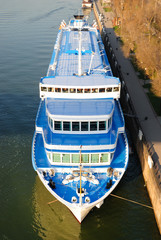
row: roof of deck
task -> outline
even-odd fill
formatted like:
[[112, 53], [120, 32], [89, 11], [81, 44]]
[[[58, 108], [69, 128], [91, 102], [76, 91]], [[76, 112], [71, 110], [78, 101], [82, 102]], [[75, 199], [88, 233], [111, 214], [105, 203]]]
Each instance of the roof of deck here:
[[[73, 76], [73, 74], [78, 74], [78, 69], [79, 65], [78, 61], [79, 57], [79, 45], [80, 31], [73, 31], [67, 28], [59, 31], [59, 35], [56, 42], [56, 46], [54, 49], [50, 64], [50, 66], [56, 63], [56, 72], [49, 67], [49, 70], [47, 76]], [[96, 35], [97, 29], [91, 29], [88, 31], [81, 31], [81, 70], [82, 74], [88, 72], [89, 70], [91, 59], [92, 57], [91, 71], [94, 69], [101, 69], [103, 70], [106, 66], [110, 70], [105, 75], [112, 76], [110, 65], [106, 55], [102, 41], [99, 34], [99, 40]], [[94, 75], [100, 75], [103, 73], [102, 72], [94, 72]], [[61, 32], [62, 30], [62, 34], [60, 34]]]
[[51, 98], [46, 100], [47, 109], [51, 115], [60, 115], [65, 116], [63, 115], [74, 116], [95, 116], [110, 115], [112, 112], [114, 108], [114, 100], [112, 99], [87, 99], [80, 100], [74, 99], [51, 99]]
[[43, 84], [61, 86], [78, 86], [82, 87], [93, 86], [105, 86], [118, 85], [120, 82], [121, 81], [117, 78], [110, 76], [105, 76], [105, 74], [96, 75], [94, 74], [90, 74], [90, 75], [78, 77], [78, 76], [64, 76], [46, 77], [41, 79], [41, 83]]

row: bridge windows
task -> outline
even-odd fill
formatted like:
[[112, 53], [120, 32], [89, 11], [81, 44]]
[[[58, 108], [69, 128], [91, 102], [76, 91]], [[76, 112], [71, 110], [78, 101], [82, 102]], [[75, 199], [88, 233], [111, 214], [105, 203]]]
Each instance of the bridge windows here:
[[88, 122], [81, 122], [81, 131], [88, 131]]
[[54, 162], [61, 162], [61, 155], [59, 153], [56, 153], [52, 154], [53, 163]]
[[63, 131], [70, 131], [71, 130], [71, 126], [70, 122], [68, 122], [64, 121], [63, 124]]
[[54, 120], [50, 117], [48, 117], [48, 119], [49, 125], [52, 131], [57, 131], [66, 132], [71, 131], [69, 132], [74, 132], [79, 133], [77, 132], [83, 133], [94, 132], [98, 131], [103, 132], [103, 133], [108, 131], [110, 129], [112, 122], [112, 115], [108, 120], [100, 121], [60, 121]]
[[[51, 164], [55, 163], [56, 164], [62, 163], [67, 164], [79, 164], [80, 162], [80, 153], [68, 153], [48, 152], [47, 150], [47, 155], [48, 159], [51, 163]], [[114, 152], [107, 152], [105, 153], [82, 153], [81, 156], [81, 163], [84, 164], [99, 164], [103, 163], [106, 164], [110, 164], [113, 158]]]
[[90, 122], [90, 131], [97, 131], [97, 122]]
[[80, 154], [71, 154], [72, 163], [79, 163], [80, 161]]
[[106, 121], [99, 121], [99, 131], [104, 130], [106, 130]]
[[70, 163], [70, 154], [62, 154], [62, 163]]
[[57, 130], [62, 130], [62, 122], [60, 121], [54, 121], [54, 129]]
[[72, 122], [72, 131], [79, 131], [79, 122]]
[[99, 163], [99, 154], [91, 154], [91, 163]]

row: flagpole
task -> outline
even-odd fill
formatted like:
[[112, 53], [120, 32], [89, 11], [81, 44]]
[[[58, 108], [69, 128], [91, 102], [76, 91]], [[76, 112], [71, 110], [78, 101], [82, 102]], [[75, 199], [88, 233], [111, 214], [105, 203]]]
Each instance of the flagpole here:
[[81, 180], [81, 175], [82, 167], [81, 154], [82, 144], [80, 147], [80, 206], [82, 203], [82, 198], [81, 193], [82, 193]]

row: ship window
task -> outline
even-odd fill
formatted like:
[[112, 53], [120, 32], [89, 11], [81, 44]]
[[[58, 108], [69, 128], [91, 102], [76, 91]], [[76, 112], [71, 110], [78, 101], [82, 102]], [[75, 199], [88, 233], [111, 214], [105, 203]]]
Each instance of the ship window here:
[[106, 121], [100, 121], [99, 124], [99, 130], [106, 130]]
[[68, 93], [68, 88], [62, 88], [62, 92], [64, 93]]
[[83, 93], [83, 89], [77, 89], [77, 93]]
[[72, 88], [70, 88], [70, 93], [76, 93], [76, 89]]
[[70, 123], [71, 122], [63, 122], [63, 130], [66, 131], [70, 131], [71, 130]]
[[79, 131], [79, 122], [72, 122], [72, 131]]
[[112, 92], [112, 88], [106, 88], [106, 92]]
[[55, 92], [61, 92], [61, 88], [55, 88]]
[[98, 88], [93, 88], [92, 91], [92, 93], [98, 93]]
[[99, 154], [91, 154], [91, 163], [98, 163], [99, 161]]
[[54, 121], [54, 129], [57, 130], [62, 130], [62, 126], [61, 121]]
[[97, 122], [90, 122], [90, 131], [97, 131]]
[[112, 120], [112, 116], [109, 120], [108, 118], [108, 128], [110, 128]]
[[109, 162], [110, 160], [110, 154], [108, 153], [103, 153], [101, 156], [101, 162]]
[[84, 93], [90, 93], [91, 91], [91, 89], [84, 89]]
[[100, 93], [105, 92], [105, 88], [99, 88], [99, 91]]
[[113, 90], [113, 92], [118, 92], [119, 91], [119, 87], [114, 87]]
[[110, 157], [112, 161], [114, 154], [114, 153], [114, 152], [110, 154], [111, 156]]
[[89, 154], [82, 154], [81, 158], [81, 162], [84, 163], [88, 163], [89, 161]]
[[54, 92], [54, 88], [49, 87], [48, 90], [48, 92]]
[[88, 131], [88, 122], [81, 122], [81, 131]]
[[51, 153], [49, 152], [47, 152], [47, 156], [50, 161], [51, 159]]
[[62, 162], [65, 163], [69, 163], [70, 161], [70, 154], [62, 154]]
[[72, 163], [79, 163], [80, 161], [80, 155], [78, 154], [72, 154]]
[[47, 92], [47, 87], [41, 87], [41, 91]]
[[51, 118], [50, 121], [51, 128], [53, 128], [53, 120]]
[[58, 153], [53, 153], [53, 162], [61, 162], [61, 155]]

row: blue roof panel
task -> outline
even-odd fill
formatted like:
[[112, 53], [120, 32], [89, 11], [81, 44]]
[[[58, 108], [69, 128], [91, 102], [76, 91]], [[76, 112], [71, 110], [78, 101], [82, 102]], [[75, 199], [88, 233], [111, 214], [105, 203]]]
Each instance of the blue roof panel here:
[[80, 100], [75, 99], [71, 100], [72, 99], [47, 99], [47, 108], [50, 114], [53, 115], [59, 115], [78, 116], [91, 116], [110, 115], [112, 112], [114, 108], [114, 100], [112, 99], [104, 99], [106, 100], [100, 99]]

